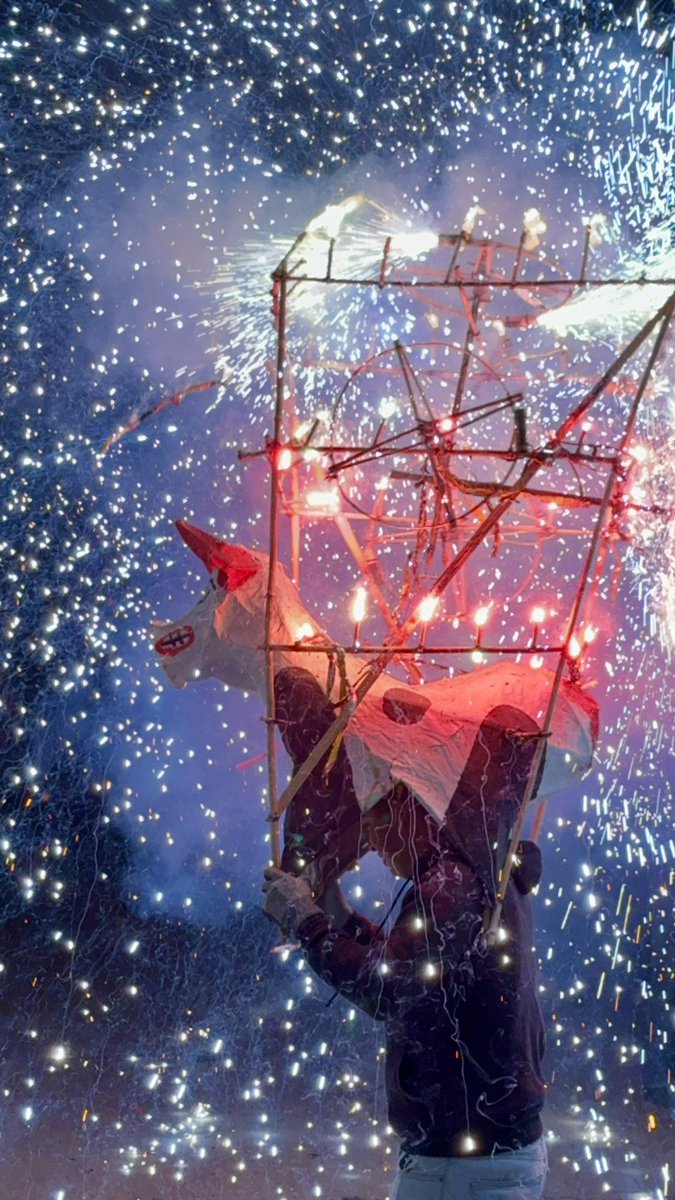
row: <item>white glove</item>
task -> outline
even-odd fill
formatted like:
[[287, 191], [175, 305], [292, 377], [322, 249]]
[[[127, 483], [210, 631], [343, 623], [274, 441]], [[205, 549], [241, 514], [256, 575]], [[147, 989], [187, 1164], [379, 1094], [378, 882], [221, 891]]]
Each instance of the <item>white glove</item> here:
[[263, 911], [275, 921], [290, 938], [296, 938], [298, 928], [306, 918], [315, 913], [323, 915], [321, 910], [315, 902], [310, 888], [305, 880], [274, 867], [267, 867], [264, 873], [266, 882], [262, 885], [264, 894]]

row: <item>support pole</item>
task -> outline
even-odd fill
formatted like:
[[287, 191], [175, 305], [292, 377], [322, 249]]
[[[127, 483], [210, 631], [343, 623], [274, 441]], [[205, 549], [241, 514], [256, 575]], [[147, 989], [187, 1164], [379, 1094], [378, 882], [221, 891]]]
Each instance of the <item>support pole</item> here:
[[585, 280], [588, 263], [592, 230], [591, 223], [585, 226], [585, 237], [582, 255], [582, 261], [579, 274], [582, 281]]
[[286, 315], [288, 280], [287, 258], [282, 261], [274, 276], [274, 306], [277, 328], [277, 355], [276, 359], [274, 427], [271, 458], [269, 560], [265, 605], [264, 639], [267, 715], [266, 723], [268, 766], [268, 816], [271, 826], [272, 865], [279, 867], [281, 860], [281, 837], [279, 821], [277, 765], [276, 761], [275, 690], [274, 652], [271, 647], [276, 564], [278, 560], [279, 522], [279, 476], [278, 453], [282, 438], [285, 392], [286, 358]]

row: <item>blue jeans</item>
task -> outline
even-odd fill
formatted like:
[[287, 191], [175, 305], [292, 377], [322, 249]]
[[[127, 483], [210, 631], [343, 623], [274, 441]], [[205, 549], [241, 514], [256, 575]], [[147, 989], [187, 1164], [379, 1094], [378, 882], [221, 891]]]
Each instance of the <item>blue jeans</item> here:
[[542, 1200], [548, 1171], [548, 1156], [545, 1140], [541, 1138], [532, 1144], [518, 1150], [505, 1152], [491, 1157], [448, 1158], [402, 1154], [391, 1200]]

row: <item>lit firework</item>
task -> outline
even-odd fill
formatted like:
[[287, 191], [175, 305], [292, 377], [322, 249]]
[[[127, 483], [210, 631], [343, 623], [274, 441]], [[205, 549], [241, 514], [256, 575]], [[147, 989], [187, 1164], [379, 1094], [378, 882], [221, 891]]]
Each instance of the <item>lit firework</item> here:
[[[305, 229], [289, 247], [288, 239], [279, 235], [245, 245], [230, 252], [212, 280], [203, 287], [212, 294], [210, 326], [222, 331], [223, 347], [218, 359], [219, 370], [228, 371], [236, 361], [239, 389], [248, 396], [255, 376], [273, 355], [271, 280], [272, 270], [282, 261], [291, 262], [296, 275], [306, 276], [307, 282], [296, 283], [292, 300], [294, 312], [304, 315], [320, 355], [345, 356], [360, 310], [366, 321], [370, 313], [366, 296], [361, 304], [351, 296], [347, 312], [341, 304], [340, 292], [333, 297], [333, 306], [326, 308], [326, 290], [311, 284], [329, 274], [339, 278], [367, 277], [379, 268], [385, 243], [389, 245], [389, 261], [394, 265], [418, 258], [437, 244], [437, 235], [424, 228], [421, 221], [406, 221], [361, 194], [328, 206], [310, 219]], [[356, 216], [366, 210], [371, 219]]]

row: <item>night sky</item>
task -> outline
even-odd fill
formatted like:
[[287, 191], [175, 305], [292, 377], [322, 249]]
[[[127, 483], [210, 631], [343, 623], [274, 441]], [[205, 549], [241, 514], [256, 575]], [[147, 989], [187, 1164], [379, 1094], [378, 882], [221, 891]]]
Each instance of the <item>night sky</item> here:
[[[376, 274], [385, 238], [400, 237], [397, 271], [433, 271], [425, 237], [458, 232], [469, 208], [480, 206], [480, 234], [518, 245], [526, 210], [537, 209], [545, 226], [538, 250], [563, 278], [577, 273], [590, 216], [604, 215], [592, 272], [632, 279], [675, 277], [675, 27], [669, 2], [335, 0], [26, 3], [4, 6], [0, 38], [2, 208], [0, 498], [1, 605], [0, 746], [2, 1193], [8, 1200], [298, 1198], [385, 1200], [397, 1153], [384, 1105], [381, 1031], [312, 978], [298, 951], [273, 952], [279, 938], [259, 910], [261, 873], [270, 856], [263, 704], [212, 679], [178, 692], [168, 688], [151, 650], [150, 620], [176, 620], [195, 604], [208, 579], [173, 527], [178, 517], [264, 551], [268, 546], [269, 474], [264, 456], [242, 460], [237, 451], [260, 451], [272, 431], [274, 335], [270, 274], [296, 238], [326, 206], [360, 194], [363, 203], [344, 225], [345, 262], [357, 273]], [[545, 876], [534, 905], [548, 1046], [551, 1197], [671, 1197], [675, 1170], [673, 1055], [673, 647], [675, 635], [673, 339], [670, 333], [641, 411], [634, 500], [653, 506], [618, 532], [595, 596], [593, 641], [584, 652], [583, 680], [601, 705], [601, 734], [593, 771], [550, 802], [542, 836]], [[390, 348], [396, 336], [413, 343], [457, 339], [464, 315], [429, 300], [338, 289], [298, 293], [288, 337], [295, 379], [295, 419], [324, 422], [326, 435], [373, 437], [382, 398], [370, 378], [337, 400], [352, 365]], [[557, 323], [512, 331], [508, 361], [531, 393], [532, 431], [548, 428], [665, 299], [639, 284]], [[581, 557], [558, 537], [530, 568], [508, 543], [469, 590], [490, 607], [493, 635], [522, 635], [532, 603], [568, 604]], [[308, 524], [301, 588], [306, 603], [336, 638], [349, 639], [353, 566], [329, 519]], [[348, 882], [350, 898], [380, 920], [397, 884], [370, 856]], [[597, 408], [592, 436], [601, 444], [615, 437], [625, 409], [620, 389]], [[543, 362], [547, 383], [535, 385], [522, 351]], [[390, 510], [407, 511], [403, 488]]]

